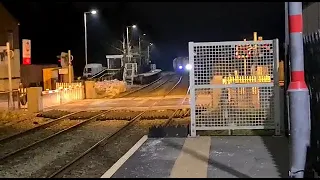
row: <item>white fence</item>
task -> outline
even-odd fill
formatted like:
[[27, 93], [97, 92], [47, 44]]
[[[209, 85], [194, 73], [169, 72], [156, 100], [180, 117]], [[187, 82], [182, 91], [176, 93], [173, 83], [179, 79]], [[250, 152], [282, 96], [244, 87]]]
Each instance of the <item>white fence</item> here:
[[278, 135], [280, 132], [279, 94], [278, 73], [278, 40], [268, 40], [256, 42], [252, 41], [219, 42], [197, 43], [189, 42], [189, 61], [193, 68], [190, 72], [191, 122], [191, 136], [196, 136], [196, 130], [223, 130], [246, 129], [274, 129]]
[[45, 91], [42, 92], [43, 106], [43, 108], [47, 108], [49, 107], [56, 106], [67, 103], [72, 102], [77, 100], [81, 100], [85, 98], [84, 90], [84, 86], [80, 83], [73, 83], [70, 85], [67, 84], [69, 83], [57, 83], [56, 88], [57, 86], [57, 90], [53, 90]]
[[56, 83], [56, 89], [60, 89], [71, 88], [78, 88], [82, 87], [82, 83], [80, 82], [76, 83]]

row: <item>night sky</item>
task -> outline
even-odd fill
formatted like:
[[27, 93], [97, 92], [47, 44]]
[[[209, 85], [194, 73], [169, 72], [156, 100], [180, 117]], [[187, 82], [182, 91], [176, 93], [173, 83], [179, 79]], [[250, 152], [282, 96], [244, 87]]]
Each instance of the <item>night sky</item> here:
[[109, 45], [118, 46], [127, 25], [137, 24], [140, 33], [146, 33], [156, 47], [153, 50], [152, 57], [157, 66], [165, 70], [170, 70], [172, 65], [172, 61], [176, 56], [188, 56], [188, 41], [217, 41], [240, 40], [244, 38], [252, 38], [252, 32], [257, 31], [259, 36], [269, 39], [279, 38], [281, 44], [284, 39], [284, 2], [272, 2], [268, 3], [264, 2], [250, 2], [244, 3], [227, 2], [223, 3], [217, 2], [186, 2], [182, 3], [174, 2], [54, 2], [48, 2], [6, 1], [2, 3], [20, 23], [20, 38], [32, 39], [32, 63], [37, 64], [58, 63], [56, 56], [62, 51], [71, 50], [74, 57], [75, 73], [80, 76], [85, 63], [84, 56], [84, 33], [83, 12], [88, 11], [94, 8], [100, 12], [95, 16], [87, 15], [88, 43], [88, 62], [99, 62], [105, 64], [105, 54], [121, 54]]

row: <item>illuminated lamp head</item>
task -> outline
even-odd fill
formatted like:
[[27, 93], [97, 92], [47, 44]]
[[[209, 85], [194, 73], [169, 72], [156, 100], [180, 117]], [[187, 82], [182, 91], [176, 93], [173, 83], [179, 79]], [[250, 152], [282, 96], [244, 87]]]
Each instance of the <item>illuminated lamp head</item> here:
[[193, 67], [189, 64], [187, 64], [186, 67], [187, 70], [191, 70], [192, 68]]

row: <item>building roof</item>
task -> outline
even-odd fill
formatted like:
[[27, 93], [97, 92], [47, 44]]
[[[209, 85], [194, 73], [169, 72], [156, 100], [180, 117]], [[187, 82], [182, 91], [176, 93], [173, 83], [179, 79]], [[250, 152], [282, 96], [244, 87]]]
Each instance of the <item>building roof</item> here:
[[11, 20], [17, 23], [19, 23], [19, 22], [7, 9], [0, 1], [0, 11], [3, 11], [9, 16]]

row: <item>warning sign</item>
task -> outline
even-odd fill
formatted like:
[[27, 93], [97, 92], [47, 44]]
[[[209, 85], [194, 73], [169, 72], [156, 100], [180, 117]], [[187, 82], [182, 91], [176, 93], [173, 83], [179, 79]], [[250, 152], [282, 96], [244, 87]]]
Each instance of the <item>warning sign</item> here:
[[30, 65], [31, 63], [31, 40], [25, 39], [23, 39], [22, 41], [22, 45], [23, 55], [22, 53], [23, 59], [23, 64], [26, 65]]

